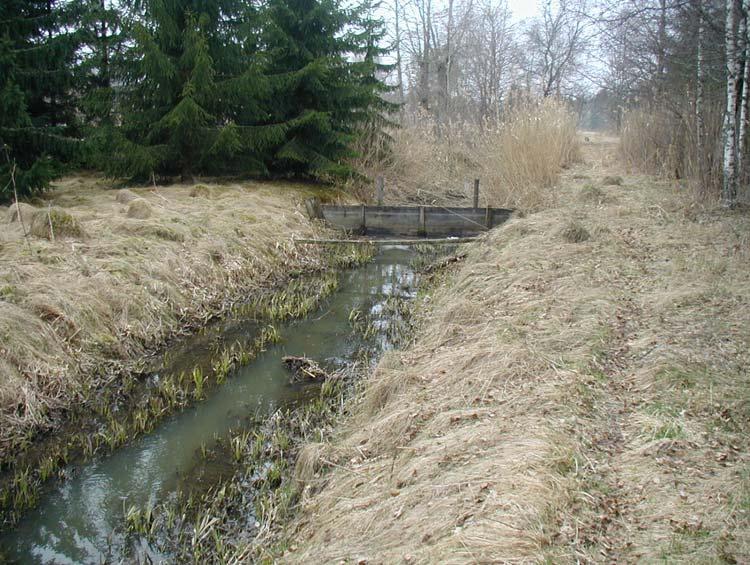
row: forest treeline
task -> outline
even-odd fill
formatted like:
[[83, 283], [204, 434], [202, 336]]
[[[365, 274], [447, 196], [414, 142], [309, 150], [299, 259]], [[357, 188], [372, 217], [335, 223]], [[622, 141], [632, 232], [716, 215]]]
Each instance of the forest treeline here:
[[336, 0], [270, 0], [260, 3], [243, 0], [121, 0], [115, 3], [102, 0], [2, 0], [0, 14], [0, 201], [35, 194], [69, 166], [97, 168], [113, 176], [145, 181], [178, 176], [189, 181], [194, 174], [297, 175], [320, 177], [347, 175], [352, 142], [367, 129], [380, 127], [390, 105], [381, 96], [388, 88], [378, 79], [388, 68], [380, 63], [384, 28], [368, 0], [345, 7]]

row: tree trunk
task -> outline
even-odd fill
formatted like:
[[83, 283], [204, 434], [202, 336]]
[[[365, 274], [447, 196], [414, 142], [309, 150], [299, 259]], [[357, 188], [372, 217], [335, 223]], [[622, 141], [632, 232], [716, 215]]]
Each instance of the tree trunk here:
[[660, 104], [664, 89], [667, 55], [666, 46], [666, 39], [667, 11], [666, 0], [659, 0], [659, 24], [658, 22], [657, 70], [656, 102]]
[[[400, 7], [399, 0], [394, 0], [395, 22], [396, 44], [397, 68], [397, 74], [399, 93], [399, 104], [404, 104], [403, 66], [402, 68], [401, 44], [400, 21]], [[399, 110], [399, 116], [403, 112], [401, 107]]]
[[430, 48], [431, 6], [431, 1], [429, 0], [425, 3], [422, 17], [423, 23], [423, 48], [422, 59], [420, 62], [420, 84], [419, 103], [421, 108], [425, 110], [429, 110], [429, 70]]
[[739, 42], [742, 47], [743, 62], [742, 85], [742, 89], [739, 102], [740, 114], [738, 127], [739, 131], [737, 137], [737, 185], [744, 183], [747, 177], [746, 172], [745, 154], [746, 135], [748, 127], [748, 121], [750, 117], [748, 113], [748, 97], [750, 93], [750, 42], [748, 39], [748, 33], [750, 30], [748, 24], [748, 8], [750, 8], [750, 0], [744, 0], [741, 21]]
[[101, 17], [100, 26], [101, 47], [102, 51], [101, 66], [101, 77], [100, 82], [103, 87], [108, 88], [111, 86], [110, 77], [109, 51], [108, 36], [107, 21], [105, 0], [100, 0]]
[[738, 72], [736, 26], [737, 0], [726, 0], [726, 18], [725, 43], [727, 74], [726, 93], [727, 97], [723, 131], [724, 138], [723, 159], [723, 181], [721, 202], [724, 207], [732, 207], [736, 204], [737, 186], [737, 106], [739, 81]]
[[698, 174], [700, 186], [699, 191], [701, 196], [706, 196], [707, 173], [705, 147], [704, 102], [704, 81], [705, 67], [703, 41], [705, 33], [705, 23], [703, 11], [703, 4], [702, 0], [697, 0], [698, 23], [697, 44], [696, 97], [695, 105], [696, 135]]

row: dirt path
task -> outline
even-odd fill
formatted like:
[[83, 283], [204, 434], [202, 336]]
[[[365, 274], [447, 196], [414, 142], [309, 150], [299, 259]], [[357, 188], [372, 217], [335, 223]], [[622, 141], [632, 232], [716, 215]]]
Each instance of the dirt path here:
[[564, 173], [554, 208], [509, 222], [471, 250], [466, 261], [429, 300], [430, 313], [413, 348], [382, 360], [364, 397], [334, 443], [308, 446], [297, 467], [305, 485], [300, 519], [290, 528], [285, 559], [297, 562], [593, 562], [748, 562], [750, 558], [750, 455], [746, 440], [750, 427], [750, 235], [748, 214], [695, 207], [677, 185], [626, 171], [616, 162], [615, 140], [593, 136], [584, 146], [585, 162]]

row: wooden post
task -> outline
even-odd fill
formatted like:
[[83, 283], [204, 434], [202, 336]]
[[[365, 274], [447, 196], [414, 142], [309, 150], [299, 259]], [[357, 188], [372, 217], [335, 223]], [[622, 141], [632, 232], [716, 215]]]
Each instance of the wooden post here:
[[488, 230], [492, 228], [493, 213], [492, 213], [491, 209], [488, 205], [486, 208], [485, 220], [485, 224]]
[[480, 181], [478, 178], [474, 180], [473, 205], [473, 209], [478, 209], [479, 205], [479, 187]]
[[323, 219], [323, 215], [320, 201], [317, 197], [313, 197], [305, 200], [305, 205], [308, 216], [311, 219]]
[[363, 203], [361, 206], [361, 225], [360, 230], [362, 235], [366, 234], [366, 207]]
[[425, 206], [419, 206], [419, 226], [418, 231], [419, 235], [425, 236], [427, 235], [426, 228]]
[[383, 206], [384, 194], [384, 178], [381, 174], [376, 177], [376, 198], [377, 206]]

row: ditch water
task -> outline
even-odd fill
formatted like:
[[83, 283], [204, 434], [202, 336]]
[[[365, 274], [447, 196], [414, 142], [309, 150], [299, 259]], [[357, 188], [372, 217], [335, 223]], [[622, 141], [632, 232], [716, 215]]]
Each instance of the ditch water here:
[[[97, 563], [123, 560], [128, 554], [124, 523], [124, 509], [133, 505], [143, 507], [174, 495], [182, 483], [186, 485], [199, 465], [199, 454], [244, 425], [255, 415], [269, 415], [281, 407], [294, 406], [318, 394], [316, 386], [290, 384], [290, 375], [281, 362], [284, 355], [308, 356], [330, 370], [352, 363], [364, 346], [370, 349], [372, 359], [393, 346], [391, 326], [397, 322], [387, 304], [396, 298], [414, 298], [418, 278], [410, 263], [417, 253], [405, 247], [384, 247], [369, 264], [341, 273], [338, 290], [322, 303], [318, 310], [305, 319], [278, 325], [283, 340], [277, 344], [268, 346], [256, 359], [229, 376], [224, 384], [213, 389], [207, 399], [166, 419], [151, 433], [140, 437], [114, 452], [65, 469], [65, 478], [48, 488], [35, 508], [27, 513], [15, 528], [0, 536], [0, 554], [17, 563]], [[356, 309], [372, 318], [375, 332], [366, 339], [352, 332], [350, 315]], [[257, 331], [257, 325], [249, 322], [231, 327], [232, 335]], [[176, 351], [178, 356], [191, 356], [190, 340]]]

